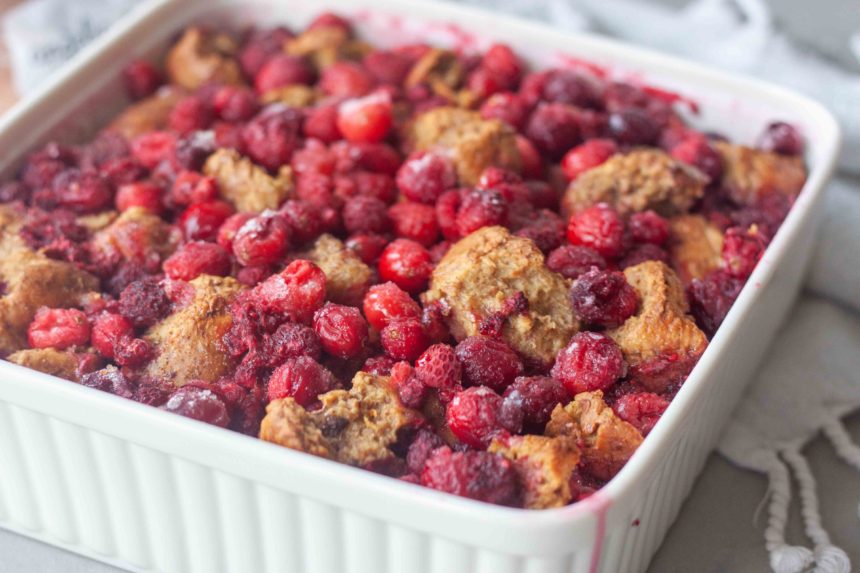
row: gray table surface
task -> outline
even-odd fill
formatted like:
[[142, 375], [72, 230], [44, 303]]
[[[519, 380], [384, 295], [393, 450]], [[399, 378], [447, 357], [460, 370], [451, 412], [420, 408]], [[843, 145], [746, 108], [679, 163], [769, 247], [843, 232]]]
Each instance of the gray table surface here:
[[[665, 541], [651, 563], [648, 573], [757, 573], [769, 570], [762, 535], [764, 518], [754, 521], [754, 512], [765, 495], [767, 484], [763, 476], [736, 468], [717, 455], [712, 455]], [[792, 35], [832, 58], [858, 71], [860, 67], [849, 54], [847, 44], [849, 35], [860, 28], [860, 0], [769, 0], [774, 8], [780, 26]], [[860, 475], [838, 459], [827, 441], [817, 438], [805, 450], [817, 479], [823, 520], [835, 543], [845, 549], [854, 564], [860, 565], [860, 519], [857, 514], [860, 497]], [[0, 573], [118, 573], [117, 569], [0, 529]], [[788, 541], [807, 545], [798, 510], [794, 503], [787, 535]], [[848, 419], [848, 429], [856, 441], [860, 441], [860, 414]], [[686, 0], [654, 0], [681, 7]]]

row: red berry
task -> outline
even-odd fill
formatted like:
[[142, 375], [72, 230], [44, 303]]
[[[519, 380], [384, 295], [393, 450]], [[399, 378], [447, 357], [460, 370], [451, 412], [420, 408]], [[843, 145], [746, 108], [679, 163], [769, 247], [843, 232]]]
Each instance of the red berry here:
[[171, 302], [159, 280], [153, 277], [131, 282], [122, 292], [119, 298], [119, 312], [128, 319], [138, 328], [146, 328], [152, 326], [171, 312]]
[[267, 211], [247, 221], [236, 233], [232, 242], [233, 252], [239, 263], [245, 266], [260, 266], [273, 264], [282, 260], [290, 247], [290, 229], [286, 221], [279, 214]]
[[350, 22], [346, 19], [332, 12], [324, 12], [319, 15], [308, 25], [307, 29], [310, 30], [328, 27], [341, 29], [348, 35], [352, 35], [352, 30]]
[[103, 210], [112, 202], [112, 191], [108, 181], [95, 171], [74, 169], [74, 168], [62, 172], [53, 180], [52, 187], [59, 206], [80, 214], [94, 213]]
[[221, 427], [226, 427], [231, 423], [226, 403], [214, 392], [210, 389], [189, 384], [175, 390], [161, 409], [203, 422]]
[[353, 98], [363, 96], [373, 89], [375, 84], [374, 78], [364, 66], [355, 62], [347, 61], [339, 61], [325, 68], [322, 73], [318, 85], [326, 95], [342, 98]]
[[113, 359], [115, 355], [115, 350], [120, 342], [131, 340], [134, 336], [134, 329], [132, 323], [120, 314], [105, 312], [98, 316], [93, 323], [91, 334], [91, 343], [95, 350], [107, 359]]
[[529, 118], [525, 131], [526, 135], [539, 150], [546, 154], [553, 160], [558, 160], [569, 150], [581, 140], [580, 125], [579, 118], [574, 109], [565, 104], [555, 103], [543, 103], [538, 106]]
[[396, 182], [398, 187], [403, 195], [412, 201], [429, 204], [435, 203], [442, 193], [456, 185], [457, 177], [453, 163], [448, 157], [437, 153], [423, 151], [412, 154], [402, 165], [397, 172]]
[[394, 201], [396, 194], [394, 180], [389, 175], [364, 171], [358, 171], [345, 175], [335, 175], [335, 194], [344, 199], [355, 196], [374, 197], [388, 204]]
[[542, 252], [547, 253], [559, 248], [565, 241], [565, 232], [566, 228], [565, 221], [558, 215], [554, 212], [546, 209], [542, 209], [532, 216], [528, 224], [518, 230], [515, 235], [531, 239]]
[[436, 218], [436, 211], [433, 206], [407, 202], [400, 202], [389, 208], [388, 215], [393, 223], [395, 236], [413, 240], [425, 246], [430, 246], [437, 242], [439, 235], [439, 231]]
[[264, 336], [262, 353], [265, 358], [265, 364], [271, 368], [282, 364], [289, 359], [305, 356], [318, 361], [321, 355], [321, 342], [312, 328], [303, 325], [289, 322], [279, 326], [275, 333]]
[[543, 433], [543, 428], [549, 420], [553, 409], [558, 405], [566, 405], [571, 398], [564, 385], [559, 381], [553, 378], [545, 376], [532, 376], [530, 377], [518, 377], [511, 386], [506, 389], [503, 395], [505, 400], [517, 403], [522, 410], [525, 424], [537, 430], [538, 433]]
[[568, 223], [567, 236], [570, 243], [591, 248], [602, 256], [611, 259], [617, 258], [623, 254], [625, 246], [624, 239], [625, 229], [624, 222], [613, 208], [604, 203], [600, 203], [572, 215]]
[[385, 92], [374, 92], [364, 97], [345, 101], [338, 108], [337, 126], [347, 140], [353, 142], [379, 142], [385, 139], [393, 124], [391, 97]]
[[114, 350], [114, 359], [121, 367], [135, 368], [140, 367], [152, 358], [154, 354], [154, 349], [149, 341], [141, 338], [124, 338], [119, 341]]
[[219, 200], [214, 200], [201, 203], [192, 204], [185, 210], [179, 219], [178, 223], [186, 239], [190, 241], [214, 241], [217, 237], [218, 229], [234, 212], [233, 208], [229, 203]]
[[391, 221], [389, 217], [388, 206], [385, 202], [375, 197], [369, 196], [357, 195], [346, 200], [342, 213], [343, 224], [348, 233], [375, 233], [379, 234], [387, 232], [391, 226]]
[[502, 225], [506, 224], [508, 219], [508, 203], [499, 191], [492, 189], [486, 189], [476, 188], [464, 194], [456, 217], [456, 225], [459, 236], [465, 236], [485, 226]]
[[586, 323], [610, 328], [618, 326], [635, 313], [638, 307], [639, 299], [638, 293], [627, 281], [622, 272], [593, 269], [579, 276], [572, 285], [570, 292], [570, 300], [576, 315]]
[[371, 326], [380, 332], [392, 319], [417, 318], [421, 317], [421, 308], [407, 293], [392, 282], [387, 282], [370, 287], [364, 298], [363, 305], [364, 314]]
[[667, 221], [654, 211], [649, 210], [640, 212], [632, 214], [628, 220], [627, 227], [633, 240], [638, 243], [648, 243], [660, 246], [666, 243], [669, 236], [669, 226]]
[[90, 339], [90, 326], [84, 313], [76, 309], [52, 309], [42, 306], [36, 313], [27, 330], [28, 341], [31, 348], [55, 348], [61, 350], [73, 346], [84, 346]]
[[745, 279], [749, 277], [766, 249], [767, 243], [765, 239], [755, 226], [747, 230], [733, 226], [726, 231], [722, 249], [722, 268], [727, 275], [740, 279]]
[[319, 395], [334, 389], [336, 385], [336, 381], [333, 375], [316, 361], [306, 356], [300, 356], [288, 360], [274, 371], [268, 381], [267, 396], [269, 401], [290, 397], [294, 398], [299, 405], [306, 407], [316, 401]]
[[605, 260], [595, 251], [587, 247], [568, 245], [564, 245], [550, 252], [546, 260], [546, 264], [548, 268], [556, 272], [569, 279], [574, 279], [587, 272], [593, 267], [600, 269], [605, 269], [607, 265]]
[[393, 368], [397, 362], [392, 358], [386, 355], [379, 355], [368, 358], [365, 362], [362, 368], [362, 372], [367, 372], [379, 376], [389, 376]]
[[331, 146], [331, 150], [336, 157], [337, 163], [336, 170], [341, 173], [357, 171], [367, 171], [392, 176], [396, 174], [401, 164], [401, 156], [393, 147], [385, 143], [375, 143], [340, 141]]
[[380, 278], [385, 281], [390, 281], [409, 293], [414, 294], [421, 292], [425, 288], [433, 269], [432, 259], [427, 249], [417, 242], [407, 239], [396, 239], [387, 246], [381, 254], [378, 266]]
[[129, 64], [123, 71], [123, 81], [126, 91], [130, 98], [137, 100], [153, 94], [164, 81], [162, 75], [153, 64], [143, 60], [136, 60]]
[[374, 265], [390, 240], [384, 236], [370, 233], [358, 233], [353, 235], [345, 242], [345, 246], [352, 251], [367, 265]]
[[433, 344], [416, 360], [415, 369], [417, 375], [426, 386], [442, 390], [451, 390], [460, 385], [462, 373], [461, 365], [453, 348], [446, 344]]
[[621, 396], [615, 403], [613, 408], [618, 416], [634, 426], [643, 436], [647, 436], [669, 405], [669, 401], [661, 396], [647, 392], [636, 392]]
[[523, 74], [524, 69], [523, 64], [511, 48], [503, 44], [493, 44], [484, 54], [479, 67], [486, 69], [492, 76], [501, 89], [506, 90], [512, 90], [517, 87]]
[[242, 141], [247, 155], [255, 162], [272, 171], [276, 170], [281, 166], [289, 164], [293, 152], [298, 145], [301, 128], [302, 115], [300, 110], [293, 108], [283, 108], [275, 107], [260, 114], [243, 126], [241, 133]]
[[186, 96], [175, 104], [170, 112], [168, 122], [170, 129], [182, 135], [196, 131], [206, 129], [212, 121], [212, 109], [203, 99], [197, 96]]
[[461, 194], [459, 190], [452, 190], [444, 193], [440, 196], [435, 206], [437, 221], [440, 230], [445, 238], [452, 241], [460, 238], [456, 220], [457, 215], [461, 202]]
[[319, 173], [327, 175], [333, 175], [335, 168], [337, 159], [335, 155], [323, 142], [318, 139], [307, 139], [303, 147], [295, 151], [291, 160], [291, 165], [295, 173], [300, 174], [311, 172]]
[[723, 163], [722, 156], [703, 134], [693, 133], [671, 148], [671, 154], [673, 158], [699, 169], [711, 182], [720, 181], [723, 173]]
[[623, 270], [631, 266], [634, 266], [646, 261], [652, 260], [659, 261], [669, 264], [670, 262], [668, 253], [662, 248], [650, 243], [642, 243], [633, 247], [617, 264], [618, 268]]
[[233, 251], [233, 241], [238, 231], [250, 220], [255, 216], [251, 213], [235, 213], [226, 219], [219, 228], [217, 233], [216, 240], [217, 244], [221, 246], [229, 252]]
[[485, 452], [473, 451], [453, 452], [449, 447], [442, 447], [433, 451], [427, 458], [420, 477], [421, 485], [456, 495], [490, 503], [507, 506], [521, 506], [522, 494], [518, 475], [510, 461], [501, 456]]
[[486, 386], [502, 393], [523, 371], [523, 365], [516, 352], [502, 340], [485, 336], [471, 336], [461, 341], [455, 349], [457, 357], [462, 365], [464, 385], [473, 386]]
[[440, 437], [432, 431], [427, 429], [419, 429], [409, 447], [407, 455], [407, 466], [410, 472], [417, 474], [421, 473], [427, 460], [433, 451], [445, 444]]
[[123, 212], [132, 207], [142, 207], [154, 213], [159, 214], [162, 210], [162, 197], [163, 191], [161, 187], [155, 184], [147, 182], [136, 182], [124, 184], [120, 186], [115, 197], [115, 204], [118, 211]]
[[166, 275], [175, 280], [189, 281], [202, 274], [217, 276], [225, 276], [230, 273], [231, 267], [229, 253], [222, 247], [216, 244], [202, 241], [193, 241], [185, 244], [164, 261], [163, 267]]
[[309, 243], [318, 237], [323, 231], [323, 223], [319, 215], [312, 205], [305, 201], [299, 200], [289, 200], [282, 205], [278, 212], [290, 228], [290, 234], [295, 243], [300, 244]]
[[430, 343], [419, 318], [409, 317], [405, 318], [394, 318], [381, 330], [380, 339], [383, 348], [388, 355], [397, 360], [413, 361], [417, 358], [426, 350]]
[[516, 433], [521, 429], [514, 425], [506, 426], [507, 421], [502, 412], [502, 398], [491, 389], [479, 386], [466, 389], [456, 394], [448, 405], [446, 411], [446, 421], [449, 428], [458, 439], [465, 444], [477, 449], [486, 449], [495, 437], [504, 436], [507, 432]]
[[248, 78], [253, 78], [272, 56], [283, 53], [283, 46], [285, 42], [293, 37], [292, 33], [284, 27], [277, 27], [264, 30], [253, 30], [239, 55], [239, 61], [243, 71]]
[[181, 208], [196, 203], [202, 203], [214, 200], [218, 198], [218, 187], [213, 177], [204, 177], [199, 172], [185, 170], [179, 173], [172, 185], [169, 193], [166, 199], [167, 204], [172, 208]]
[[542, 86], [542, 97], [547, 101], [567, 104], [579, 107], [594, 107], [600, 103], [600, 87], [595, 79], [580, 72], [568, 69], [553, 69], [548, 72]]
[[758, 147], [766, 151], [787, 155], [799, 155], [803, 153], [804, 147], [803, 137], [795, 126], [784, 122], [775, 122], [768, 125], [758, 141]]
[[612, 140], [604, 139], [594, 139], [586, 142], [575, 147], [566, 153], [563, 158], [561, 163], [562, 169], [566, 177], [572, 181], [580, 176], [584, 172], [600, 165], [617, 152], [617, 146]]
[[315, 77], [313, 71], [302, 58], [281, 53], [273, 56], [264, 64], [254, 78], [254, 85], [258, 93], [262, 94], [283, 87], [296, 84], [311, 84]]
[[216, 91], [213, 100], [213, 107], [216, 114], [223, 120], [231, 122], [240, 122], [249, 120], [260, 110], [260, 105], [254, 92], [248, 88], [237, 86], [223, 86]]
[[514, 93], [506, 92], [492, 94], [481, 106], [480, 112], [482, 119], [497, 119], [506, 123], [516, 130], [521, 130], [525, 124], [527, 119], [529, 110], [524, 100]]
[[522, 167], [521, 171], [524, 177], [532, 179], [539, 179], [543, 177], [544, 171], [544, 165], [540, 153], [530, 140], [521, 135], [516, 135], [516, 144], [521, 159]]
[[342, 135], [337, 123], [338, 111], [337, 105], [331, 104], [323, 104], [315, 107], [306, 109], [305, 118], [303, 125], [303, 132], [306, 137], [317, 139], [325, 143], [332, 143], [340, 139]]
[[409, 72], [413, 63], [411, 59], [404, 55], [395, 51], [379, 50], [375, 50], [364, 56], [362, 63], [369, 73], [381, 84], [386, 84], [398, 86], [402, 84]]
[[368, 340], [368, 330], [367, 323], [357, 308], [329, 303], [314, 314], [313, 321], [314, 329], [320, 339], [323, 349], [335, 357], [348, 359], [358, 357], [364, 350]]
[[701, 279], [694, 279], [688, 287], [687, 294], [690, 304], [690, 310], [700, 328], [710, 336], [714, 334], [724, 319], [744, 285], [745, 280], [731, 276], [723, 271], [716, 271]]
[[171, 133], [163, 131], [149, 131], [142, 134], [131, 140], [130, 144], [133, 157], [143, 166], [148, 169], [155, 169], [162, 161], [168, 161], [174, 156], [176, 144], [176, 136]]
[[659, 130], [658, 126], [649, 114], [643, 110], [636, 108], [629, 108], [616, 112], [610, 113], [607, 120], [608, 129], [613, 138], [621, 144], [634, 145], [653, 145], [659, 135]]
[[552, 376], [563, 383], [571, 396], [584, 392], [607, 389], [626, 373], [627, 368], [620, 348], [612, 339], [601, 333], [584, 331], [575, 334], [567, 346], [559, 352], [551, 371]]
[[293, 321], [305, 324], [309, 324], [314, 314], [323, 304], [326, 294], [326, 280], [324, 272], [317, 266], [309, 261], [300, 259], [290, 263], [283, 271], [268, 278], [254, 289], [254, 293], [260, 301], [263, 309], [269, 312], [283, 314]]

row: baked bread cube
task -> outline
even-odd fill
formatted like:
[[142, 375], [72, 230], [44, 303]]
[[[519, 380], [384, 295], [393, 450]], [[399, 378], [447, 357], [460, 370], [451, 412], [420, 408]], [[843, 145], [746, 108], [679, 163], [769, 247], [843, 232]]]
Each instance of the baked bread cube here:
[[79, 381], [78, 369], [79, 361], [77, 354], [67, 350], [62, 351], [52, 348], [42, 348], [38, 349], [24, 349], [13, 353], [5, 359], [11, 362], [41, 372], [74, 381]]
[[231, 37], [222, 33], [211, 33], [199, 27], [190, 26], [167, 54], [165, 63], [167, 74], [171, 82], [188, 90], [194, 90], [205, 84], [227, 84], [238, 85], [244, 83], [240, 66], [235, 57], [238, 47]]
[[670, 232], [668, 250], [673, 269], [677, 272], [683, 283], [688, 284], [694, 279], [701, 279], [710, 272], [720, 266], [723, 240], [723, 231], [703, 216], [690, 214], [677, 216], [669, 219]]
[[[91, 240], [92, 249], [108, 260], [125, 261], [143, 265], [157, 263], [169, 257], [177, 248], [182, 237], [178, 229], [143, 207], [131, 207], [120, 215], [110, 224], [94, 234]], [[152, 261], [153, 256], [156, 260]]]
[[806, 170], [802, 156], [791, 156], [768, 152], [745, 146], [716, 141], [715, 146], [722, 156], [724, 167], [722, 186], [726, 189], [733, 200], [742, 205], [753, 204], [764, 195], [776, 192], [792, 198], [798, 195], [806, 180]]
[[507, 301], [514, 297], [523, 296], [528, 306], [524, 310], [504, 317], [501, 335], [519, 354], [537, 364], [549, 365], [579, 328], [568, 298], [568, 286], [562, 276], [548, 269], [544, 263], [544, 256], [531, 240], [512, 235], [503, 227], [494, 226], [482, 228], [457, 242], [437, 265], [432, 275], [429, 290], [422, 295], [425, 303], [440, 301], [450, 309], [447, 319], [451, 333], [458, 340], [481, 333], [481, 322], [502, 312]]
[[259, 213], [268, 209], [277, 209], [293, 192], [292, 168], [288, 166], [282, 166], [276, 177], [271, 176], [266, 170], [232, 149], [219, 149], [206, 160], [203, 169], [204, 174], [215, 179], [222, 197], [233, 204], [239, 212]]
[[298, 258], [306, 259], [316, 264], [324, 273], [326, 277], [326, 292], [328, 300], [336, 303], [360, 307], [365, 294], [371, 283], [373, 276], [372, 270], [352, 251], [345, 246], [340, 240], [329, 234], [324, 234], [317, 239], [309, 250], [300, 254]]
[[128, 139], [132, 139], [144, 133], [157, 130], [163, 130], [168, 126], [169, 116], [174, 106], [184, 96], [184, 91], [173, 86], [166, 86], [159, 89], [156, 93], [133, 104], [128, 107], [112, 120], [107, 129], [119, 133]]
[[586, 171], [570, 183], [562, 198], [561, 205], [562, 214], [568, 216], [600, 202], [610, 203], [622, 216], [650, 209], [666, 217], [686, 213], [703, 194], [707, 180], [703, 174], [694, 168], [676, 160], [660, 149], [644, 148], [615, 155], [602, 164]]
[[357, 60], [371, 50], [370, 46], [363, 42], [353, 39], [348, 31], [339, 26], [319, 26], [305, 31], [285, 43], [284, 49], [287, 54], [307, 58], [319, 72], [339, 60]]
[[618, 417], [605, 402], [601, 391], [579, 393], [567, 406], [556, 406], [546, 427], [545, 434], [551, 437], [572, 437], [580, 448], [581, 463], [588, 473], [601, 480], [608, 480], [618, 473], [640, 445], [643, 439], [642, 435], [635, 427]]

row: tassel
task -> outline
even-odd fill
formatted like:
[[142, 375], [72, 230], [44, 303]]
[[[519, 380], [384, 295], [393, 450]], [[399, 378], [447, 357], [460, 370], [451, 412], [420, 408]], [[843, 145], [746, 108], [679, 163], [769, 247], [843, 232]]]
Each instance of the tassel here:
[[[860, 448], [855, 444], [840, 420], [835, 418], [826, 422], [822, 428], [824, 434], [831, 442], [837, 455], [844, 461], [859, 471], [860, 471]], [[860, 505], [858, 505], [858, 516], [860, 516]]]
[[764, 534], [766, 542], [766, 547], [770, 556], [770, 566], [774, 573], [804, 573], [814, 562], [814, 557], [812, 551], [805, 547], [788, 545], [785, 540], [785, 532], [791, 498], [789, 471], [774, 453], [768, 464], [767, 472], [769, 481], [769, 486], [768, 490], [770, 497], [768, 508], [768, 522]]

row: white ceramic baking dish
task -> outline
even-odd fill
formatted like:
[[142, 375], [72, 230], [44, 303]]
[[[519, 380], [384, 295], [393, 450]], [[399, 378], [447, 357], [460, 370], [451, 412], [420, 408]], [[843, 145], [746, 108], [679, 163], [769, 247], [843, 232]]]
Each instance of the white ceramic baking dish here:
[[[562, 509], [533, 511], [497, 507], [451, 496], [314, 457], [193, 421], [0, 361], [0, 526], [130, 570], [193, 573], [237, 572], [376, 573], [611, 573], [645, 571], [773, 334], [796, 296], [811, 250], [821, 199], [840, 141], [833, 117], [816, 103], [775, 87], [721, 73], [606, 39], [562, 32], [503, 16], [441, 3], [398, 0], [340, 0], [292, 1], [188, 0], [143, 4], [71, 62], [59, 76], [0, 120], [1, 167], [8, 177], [26, 150], [50, 138], [81, 139], [123, 105], [118, 73], [131, 57], [159, 55], [176, 32], [189, 22], [214, 19], [233, 27], [248, 23], [301, 25], [324, 8], [358, 16], [360, 31], [377, 44], [426, 38], [439, 43], [502, 40], [541, 65], [566, 56], [590, 60], [622, 76], [630, 74], [691, 96], [703, 106], [699, 123], [747, 143], [772, 118], [798, 123], [807, 138], [810, 175], [802, 194], [715, 338], [656, 428], [622, 472], [590, 499]], [[473, 30], [481, 38], [467, 37], [460, 30]]]

